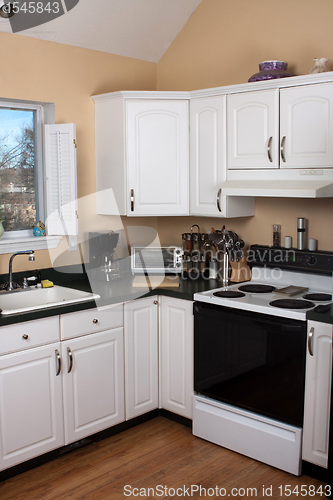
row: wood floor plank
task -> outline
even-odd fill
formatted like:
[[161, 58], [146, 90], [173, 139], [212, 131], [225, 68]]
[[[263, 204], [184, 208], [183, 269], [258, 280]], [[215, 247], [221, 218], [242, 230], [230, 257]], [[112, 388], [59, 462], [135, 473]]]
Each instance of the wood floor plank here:
[[317, 488], [324, 483], [306, 476], [296, 477], [193, 436], [190, 429], [163, 417], [159, 417], [104, 440], [73, 451], [37, 468], [0, 483], [0, 500], [7, 500], [119, 500], [139, 498], [157, 499], [162, 498], [223, 498], [222, 492], [230, 498], [270, 498], [274, 500], [305, 498], [325, 498], [324, 495], [310, 493], [302, 496], [294, 494], [289, 496], [280, 494], [288, 490], [279, 490], [286, 485]]

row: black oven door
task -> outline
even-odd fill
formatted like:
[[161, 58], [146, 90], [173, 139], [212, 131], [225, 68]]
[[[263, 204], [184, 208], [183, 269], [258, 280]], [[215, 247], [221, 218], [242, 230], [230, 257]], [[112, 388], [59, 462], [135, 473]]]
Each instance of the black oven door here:
[[288, 319], [203, 303], [195, 302], [194, 307], [194, 388], [196, 392], [217, 400], [290, 424], [302, 427], [303, 419], [306, 347], [306, 321]]

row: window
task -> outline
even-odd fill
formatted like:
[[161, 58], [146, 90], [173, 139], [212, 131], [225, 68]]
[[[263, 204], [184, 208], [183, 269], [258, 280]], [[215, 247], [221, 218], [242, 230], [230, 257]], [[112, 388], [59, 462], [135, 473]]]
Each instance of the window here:
[[[0, 102], [0, 216], [3, 220], [5, 232], [0, 241], [0, 254], [28, 248], [37, 250], [56, 247], [62, 236], [75, 237], [78, 233], [77, 208], [76, 138], [76, 124], [54, 124], [55, 109], [53, 103], [21, 101], [16, 101], [3, 98]], [[34, 238], [32, 229], [39, 219], [46, 223], [47, 238]]]
[[30, 231], [39, 219], [44, 219], [42, 153], [42, 127], [43, 111], [42, 106], [0, 101], [0, 216], [3, 220], [3, 224], [6, 232], [27, 231]]

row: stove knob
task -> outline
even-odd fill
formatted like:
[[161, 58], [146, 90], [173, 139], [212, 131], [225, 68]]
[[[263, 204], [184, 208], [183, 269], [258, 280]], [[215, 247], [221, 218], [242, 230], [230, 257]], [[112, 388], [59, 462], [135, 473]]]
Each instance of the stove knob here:
[[314, 266], [317, 262], [317, 258], [314, 256], [309, 256], [307, 260], [307, 262], [310, 266]]

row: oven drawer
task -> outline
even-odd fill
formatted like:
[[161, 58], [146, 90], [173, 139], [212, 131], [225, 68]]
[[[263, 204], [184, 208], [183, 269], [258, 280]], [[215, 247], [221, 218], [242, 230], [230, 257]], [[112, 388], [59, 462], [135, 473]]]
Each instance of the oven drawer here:
[[193, 434], [204, 439], [275, 467], [295, 475], [301, 475], [301, 447], [302, 429], [271, 419], [201, 396], [194, 396], [193, 413]]

